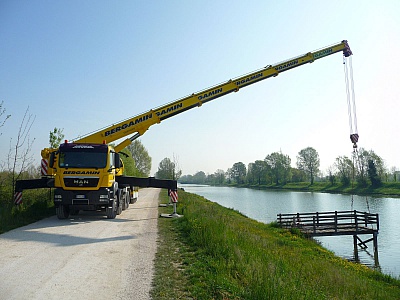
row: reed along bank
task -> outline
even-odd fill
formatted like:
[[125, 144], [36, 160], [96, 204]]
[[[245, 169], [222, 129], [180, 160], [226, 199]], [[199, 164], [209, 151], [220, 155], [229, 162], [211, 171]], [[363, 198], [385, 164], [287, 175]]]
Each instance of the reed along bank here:
[[[159, 245], [155, 265], [156, 271], [152, 292], [153, 299], [324, 299], [400, 299], [400, 280], [380, 273], [360, 264], [350, 262], [336, 256], [311, 239], [304, 238], [300, 232], [281, 229], [274, 223], [266, 224], [250, 219], [234, 210], [223, 207], [200, 196], [179, 190], [178, 213], [184, 217], [173, 219], [159, 218]], [[168, 202], [166, 192], [162, 191], [159, 198], [162, 203]], [[172, 213], [172, 207], [160, 208], [160, 213]]]

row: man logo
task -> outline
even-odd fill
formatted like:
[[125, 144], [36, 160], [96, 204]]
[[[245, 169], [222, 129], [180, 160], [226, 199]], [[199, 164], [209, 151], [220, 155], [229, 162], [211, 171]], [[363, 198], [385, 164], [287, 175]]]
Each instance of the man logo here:
[[74, 179], [74, 184], [81, 187], [81, 186], [88, 185], [89, 183], [89, 181], [88, 180], [80, 179], [76, 179], [75, 181]]

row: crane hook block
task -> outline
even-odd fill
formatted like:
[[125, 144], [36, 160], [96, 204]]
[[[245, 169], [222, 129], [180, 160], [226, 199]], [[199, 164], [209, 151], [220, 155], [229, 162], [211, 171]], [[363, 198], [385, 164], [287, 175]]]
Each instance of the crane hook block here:
[[351, 142], [353, 143], [353, 147], [356, 148], [357, 148], [356, 142], [357, 144], [359, 137], [359, 136], [356, 132], [355, 134], [351, 134], [350, 137]]

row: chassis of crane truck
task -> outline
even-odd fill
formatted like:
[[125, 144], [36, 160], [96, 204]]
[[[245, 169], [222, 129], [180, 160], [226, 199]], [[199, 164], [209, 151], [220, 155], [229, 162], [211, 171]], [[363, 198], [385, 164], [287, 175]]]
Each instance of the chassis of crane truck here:
[[117, 183], [117, 187], [109, 188], [101, 188], [95, 191], [72, 191], [64, 190], [60, 188], [56, 188], [54, 192], [54, 202], [58, 219], [64, 219], [69, 217], [69, 215], [77, 215], [80, 210], [87, 211], [105, 211], [108, 218], [113, 219], [123, 211], [129, 207], [129, 204], [133, 204], [137, 201], [137, 197], [134, 197], [134, 191], [128, 186], [119, 188]]

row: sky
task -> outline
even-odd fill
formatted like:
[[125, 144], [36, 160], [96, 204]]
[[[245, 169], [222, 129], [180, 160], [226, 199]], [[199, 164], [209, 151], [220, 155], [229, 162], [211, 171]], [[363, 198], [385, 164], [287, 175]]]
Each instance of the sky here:
[[[15, 142], [25, 111], [35, 119], [28, 135], [34, 141], [31, 150], [39, 165], [41, 149], [49, 147], [49, 133], [55, 128], [62, 129], [66, 139], [71, 140], [217, 84], [281, 61], [345, 40], [351, 46], [359, 139], [358, 146], [373, 151], [384, 159], [387, 167], [400, 169], [398, 129], [399, 125], [400, 65], [400, 1], [319, 1], [315, 0], [291, 1], [218, 1], [212, 0], [194, 1], [101, 1], [0, 0], [0, 101], [11, 116], [0, 130], [0, 162], [5, 162], [10, 148]], [[152, 126], [140, 139], [152, 158], [152, 176], [156, 172], [159, 164], [166, 157], [176, 161], [183, 174], [194, 174], [200, 170], [210, 175], [220, 168], [225, 171], [238, 161], [248, 165], [276, 151], [291, 157], [292, 166], [296, 167], [296, 157], [303, 148], [312, 147], [319, 153], [322, 172], [333, 165], [336, 157], [345, 155], [350, 157], [352, 152], [342, 54], [338, 53], [249, 86]]]

